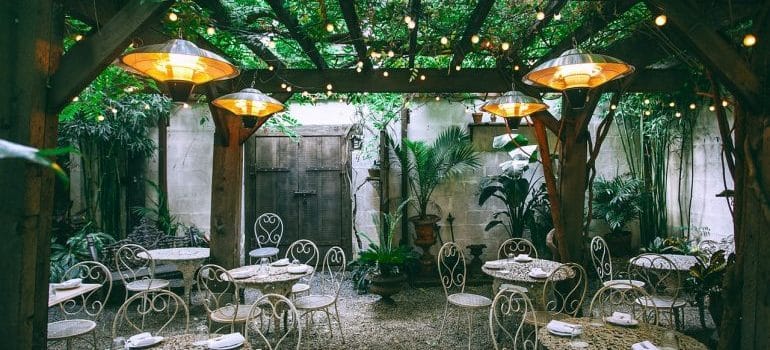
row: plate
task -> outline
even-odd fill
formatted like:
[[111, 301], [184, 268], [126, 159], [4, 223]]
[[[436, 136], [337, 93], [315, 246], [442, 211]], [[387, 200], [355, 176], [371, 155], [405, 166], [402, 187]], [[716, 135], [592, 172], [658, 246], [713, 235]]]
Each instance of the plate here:
[[128, 349], [142, 349], [149, 348], [156, 345], [164, 340], [164, 337], [160, 336], [155, 336], [153, 337], [149, 337], [153, 340], [152, 341], [138, 346], [136, 345], [132, 345], [132, 343], [130, 339], [126, 342], [126, 345]]
[[549, 276], [548, 275], [547, 273], [542, 275], [538, 274], [532, 274], [531, 272], [527, 275], [530, 277], [534, 279], [545, 279]]
[[491, 262], [488, 262], [483, 265], [488, 269], [493, 269], [491, 270], [502, 269], [504, 266], [504, 264], [495, 262], [489, 263]]
[[306, 273], [308, 268], [309, 267], [305, 265], [301, 265], [296, 267], [291, 267], [291, 266], [286, 269], [287, 271], [288, 272], [294, 274], [299, 274]]
[[244, 342], [242, 342], [228, 346], [222, 347], [213, 347], [209, 346], [208, 349], [215, 350], [227, 350], [236, 349], [242, 346], [243, 346]]
[[289, 261], [288, 259], [280, 259], [270, 264], [271, 266], [278, 267], [288, 266], [290, 262]]
[[[548, 332], [554, 335], [565, 337], [570, 337], [574, 335], [572, 334], [574, 333], [566, 332], [561, 332], [550, 329], [552, 328], [547, 328]], [[583, 331], [579, 328], [577, 328], [577, 330], [574, 334], [576, 336], [581, 335]]]
[[525, 263], [534, 261], [533, 260], [533, 258], [529, 257], [523, 258], [525, 257], [515, 257], [514, 260], [516, 262]]
[[621, 326], [627, 327], [636, 326], [639, 324], [639, 321], [635, 319], [627, 320], [621, 320], [611, 317], [607, 317], [606, 316], [605, 321], [611, 324]]

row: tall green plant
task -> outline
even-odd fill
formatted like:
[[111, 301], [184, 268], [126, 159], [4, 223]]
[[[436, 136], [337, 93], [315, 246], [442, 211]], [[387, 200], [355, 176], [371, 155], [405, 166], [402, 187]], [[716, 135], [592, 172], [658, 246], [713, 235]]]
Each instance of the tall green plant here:
[[401, 214], [403, 207], [407, 205], [408, 201], [404, 201], [394, 212], [383, 214], [383, 218], [381, 223], [378, 213], [373, 215], [373, 220], [378, 233], [378, 237], [379, 243], [374, 242], [369, 236], [362, 232], [357, 233], [366, 239], [369, 243], [368, 249], [360, 253], [358, 261], [361, 265], [370, 268], [376, 268], [381, 275], [388, 276], [393, 274], [398, 270], [402, 270], [408, 259], [415, 256], [410, 247], [397, 245], [394, 241], [394, 235], [402, 218]]
[[484, 206], [489, 199], [494, 198], [500, 201], [505, 205], [505, 210], [495, 212], [492, 217], [493, 219], [485, 227], [486, 232], [498, 226], [502, 225], [510, 237], [522, 237], [528, 216], [532, 214], [527, 205], [527, 200], [533, 189], [529, 180], [523, 177], [521, 172], [513, 169], [509, 169], [498, 175], [485, 177], [480, 183], [480, 190], [478, 202], [478, 206]]
[[147, 183], [155, 192], [155, 198], [150, 200], [152, 205], [145, 207], [137, 207], [131, 208], [134, 212], [144, 218], [150, 219], [156, 224], [158, 229], [171, 236], [176, 235], [179, 228], [184, 225], [170, 212], [168, 200], [165, 194], [156, 183], [148, 180]]
[[637, 218], [642, 211], [642, 204], [641, 183], [638, 179], [628, 176], [618, 176], [610, 180], [600, 177], [595, 180], [593, 186], [593, 217], [602, 220], [610, 227], [610, 233], [618, 234], [624, 230], [629, 222]]
[[465, 171], [478, 168], [480, 164], [478, 152], [474, 148], [471, 142], [469, 133], [457, 126], [451, 126], [440, 133], [437, 139], [431, 145], [423, 141], [403, 140], [403, 147], [397, 144], [393, 147], [400, 163], [402, 171], [409, 174], [409, 187], [419, 218], [428, 218], [427, 208], [436, 187], [448, 179]]

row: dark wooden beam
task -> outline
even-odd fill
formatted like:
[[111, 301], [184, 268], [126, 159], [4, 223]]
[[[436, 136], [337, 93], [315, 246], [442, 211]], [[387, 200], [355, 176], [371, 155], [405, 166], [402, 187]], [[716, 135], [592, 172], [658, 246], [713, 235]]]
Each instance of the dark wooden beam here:
[[415, 24], [414, 28], [410, 30], [409, 37], [409, 51], [408, 68], [412, 69], [415, 67], [415, 63], [417, 48], [417, 38], [419, 30], [420, 19], [421, 15], [421, 0], [411, 0], [410, 13], [413, 20]]
[[373, 67], [372, 63], [367, 54], [367, 48], [364, 42], [359, 19], [355, 7], [355, 0], [339, 0], [340, 7], [352, 42], [354, 46], [359, 61], [363, 63], [363, 69], [368, 71], [372, 69]]
[[[408, 69], [387, 69], [390, 77], [384, 78], [382, 74], [385, 70], [380, 69], [359, 73], [352, 69], [331, 69], [323, 71], [312, 69], [288, 69], [277, 73], [266, 70], [244, 71], [242, 75], [251, 76], [256, 73], [260, 78], [255, 87], [266, 93], [285, 92], [280, 83], [287, 82], [298, 90], [313, 92], [325, 92], [327, 83], [332, 83], [335, 92], [346, 93], [362, 92], [381, 93], [385, 92], [404, 93], [463, 93], [467, 92], [488, 93], [504, 92], [510, 89], [510, 78], [495, 68], [472, 69], [468, 68], [448, 75], [446, 69], [420, 69], [420, 73], [426, 75], [427, 79], [410, 81], [412, 72]], [[669, 70], [640, 70], [638, 77], [628, 90], [637, 92], [674, 91], [680, 88], [689, 77], [689, 72], [671, 69]], [[250, 81], [243, 80], [237, 88], [247, 87]], [[617, 89], [617, 83], [611, 83], [608, 89]], [[541, 89], [534, 92], [545, 92], [553, 90]]]
[[737, 52], [738, 48], [729, 42], [712, 26], [701, 20], [702, 9], [698, 4], [692, 1], [679, 0], [675, 1], [665, 0], [644, 0], [650, 7], [663, 9], [669, 19], [670, 25], [682, 34], [685, 40], [699, 58], [718, 78], [724, 84], [742, 101], [746, 102], [750, 108], [758, 109], [760, 105], [760, 92], [761, 86], [760, 81], [742, 55]]
[[54, 111], [60, 110], [123, 52], [130, 42], [134, 35], [150, 22], [158, 18], [171, 5], [172, 1], [152, 2], [137, 0], [131, 0], [116, 15], [107, 22], [101, 30], [90, 35], [70, 49], [62, 58], [60, 67], [50, 81], [51, 93], [48, 97], [48, 106]]
[[620, 15], [625, 12], [639, 0], [619, 0], [615, 2], [603, 2], [600, 12], [594, 15], [589, 15], [585, 22], [580, 25], [570, 36], [566, 37], [552, 48], [548, 54], [536, 61], [531, 67], [535, 67], [546, 61], [561, 55], [565, 51], [573, 47], [573, 42], [579, 43], [584, 41], [611, 22]]
[[507, 52], [506, 56], [509, 61], [514, 60], [518, 61], [515, 57], [520, 49], [530, 45], [540, 30], [549, 24], [553, 19], [555, 14], [559, 13], [566, 4], [568, 0], [550, 0], [542, 10], [545, 15], [544, 20], [536, 20], [527, 30], [522, 38], [513, 42], [511, 49]]
[[610, 56], [618, 58], [634, 66], [639, 72], [649, 65], [657, 62], [669, 55], [663, 48], [658, 40], [643, 32], [639, 32], [628, 38], [619, 41], [613, 44], [604, 50], [597, 50], [598, 53], [602, 53]]
[[326, 63], [314, 43], [300, 26], [296, 17], [290, 13], [288, 9], [284, 5], [284, 0], [266, 0], [276, 14], [279, 21], [284, 24], [289, 31], [293, 39], [296, 40], [305, 53], [315, 65], [319, 69], [326, 69], [327, 67]]
[[494, 0], [479, 0], [470, 17], [462, 36], [454, 46], [454, 54], [450, 63], [448, 71], [453, 72], [456, 66], [461, 65], [467, 53], [469, 53], [472, 49], [471, 37], [478, 33], [494, 4]]

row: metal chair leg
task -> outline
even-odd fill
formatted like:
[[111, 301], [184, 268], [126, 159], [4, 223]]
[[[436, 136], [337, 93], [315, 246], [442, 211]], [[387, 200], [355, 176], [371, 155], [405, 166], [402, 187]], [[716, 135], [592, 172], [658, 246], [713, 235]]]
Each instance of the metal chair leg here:
[[343, 331], [341, 325], [341, 321], [336, 303], [335, 302], [334, 306], [337, 319], [338, 327], [340, 334], [341, 339], [343, 344], [345, 343], [345, 340]]
[[449, 304], [447, 302], [445, 305], [445, 309], [443, 314], [442, 321], [440, 328], [439, 337], [439, 344], [442, 338], [443, 331], [447, 317], [448, 309]]

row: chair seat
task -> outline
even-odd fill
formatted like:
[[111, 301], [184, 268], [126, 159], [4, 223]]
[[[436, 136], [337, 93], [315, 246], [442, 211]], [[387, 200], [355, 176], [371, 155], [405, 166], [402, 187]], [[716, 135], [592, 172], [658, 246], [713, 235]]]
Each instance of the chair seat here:
[[447, 301], [454, 305], [462, 307], [479, 308], [487, 307], [492, 304], [492, 300], [486, 297], [479, 295], [467, 293], [456, 293], [448, 296]]
[[673, 298], [665, 296], [656, 296], [646, 297], [642, 297], [636, 298], [635, 303], [648, 307], [662, 308], [667, 309], [684, 307], [686, 304], [684, 300], [674, 300]]
[[259, 248], [252, 250], [249, 252], [249, 256], [253, 258], [267, 258], [278, 255], [279, 249], [274, 247], [262, 247], [264, 248]]
[[308, 284], [302, 283], [297, 283], [292, 286], [292, 293], [299, 293], [304, 292], [310, 290], [310, 286]]
[[48, 323], [47, 329], [48, 334], [47, 336], [49, 340], [62, 339], [69, 338], [89, 333], [90, 332], [95, 329], [97, 324], [94, 321], [82, 319], [73, 319], [71, 320], [65, 320]]
[[505, 283], [500, 285], [499, 290], [508, 290], [515, 291], [523, 293], [527, 293], [528, 289], [525, 287], [513, 284]]
[[162, 289], [168, 287], [170, 283], [168, 280], [162, 279], [142, 279], [140, 280], [136, 280], [129, 283], [125, 286], [127, 290], [132, 291], [138, 291], [153, 290]]
[[628, 283], [636, 287], [644, 288], [646, 282], [636, 280], [622, 279], [618, 279], [616, 280], [611, 280], [603, 282], [603, 286], [609, 286], [614, 289], [629, 289]]
[[560, 313], [554, 313], [542, 310], [538, 310], [536, 311], [530, 311], [526, 313], [524, 318], [524, 322], [531, 325], [536, 325], [540, 327], [544, 326], [552, 320], [560, 320], [565, 319], [572, 316], [566, 314]]
[[[236, 307], [232, 305], [221, 307], [213, 311], [210, 315], [211, 320], [218, 323], [236, 323], [245, 322], [249, 315], [250, 310], [251, 312], [252, 305], [238, 305], [236, 313]], [[258, 311], [254, 316], [258, 315], [262, 311]]]
[[322, 309], [335, 303], [335, 296], [319, 295], [311, 295], [297, 298], [294, 302], [296, 309], [301, 310], [313, 310]]

